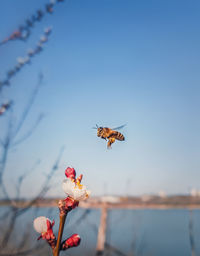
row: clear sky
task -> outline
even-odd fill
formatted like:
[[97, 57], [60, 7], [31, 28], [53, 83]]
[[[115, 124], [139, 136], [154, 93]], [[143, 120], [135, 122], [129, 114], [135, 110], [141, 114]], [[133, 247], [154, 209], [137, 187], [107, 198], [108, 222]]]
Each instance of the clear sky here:
[[[48, 15], [32, 29], [32, 33], [27, 42], [11, 42], [0, 47], [0, 78], [3, 79], [7, 70], [15, 65], [17, 57], [25, 55], [27, 50], [36, 44], [45, 27], [52, 26], [53, 31], [49, 41], [40, 55], [34, 57], [30, 65], [26, 65], [24, 69], [12, 79], [11, 86], [3, 90], [0, 96], [1, 102], [6, 99], [14, 99], [15, 121], [18, 120], [20, 112], [26, 104], [37, 80], [37, 75], [41, 70], [44, 74], [44, 82], [29, 116], [19, 136], [23, 135], [33, 124], [39, 114], [44, 113], [45, 117], [32, 136], [25, 142], [12, 151], [9, 156], [5, 179], [11, 188], [17, 176], [32, 167], [37, 160], [41, 158], [41, 163], [33, 173], [24, 182], [22, 190], [25, 195], [34, 195], [37, 191], [57, 156], [61, 146], [65, 144], [65, 149], [49, 195], [63, 195], [60, 184], [64, 178], [64, 167], [71, 166], [84, 175], [83, 183], [87, 184], [93, 195], [107, 194], [122, 195], [140, 195], [146, 193], [157, 193], [162, 189], [168, 194], [188, 193], [191, 188], [200, 189], [200, 68], [200, 1], [171, 0], [66, 0], [55, 6], [54, 15]], [[47, 1], [41, 0], [0, 1], [0, 39], [4, 39], [39, 8], [44, 6]], [[90, 129], [97, 124], [101, 126], [115, 127], [127, 123], [121, 131], [127, 139], [123, 142], [115, 142], [111, 150], [107, 150], [105, 141], [96, 136], [96, 130]], [[0, 122], [2, 133], [5, 127], [6, 116]]]

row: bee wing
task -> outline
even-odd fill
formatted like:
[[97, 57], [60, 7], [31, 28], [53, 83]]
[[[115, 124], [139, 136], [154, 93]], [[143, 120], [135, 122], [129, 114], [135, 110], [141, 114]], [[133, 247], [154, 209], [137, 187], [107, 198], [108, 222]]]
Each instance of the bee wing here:
[[114, 128], [111, 129], [113, 130], [117, 130], [121, 129], [125, 126], [127, 125], [125, 123], [124, 125]]
[[92, 129], [98, 129], [99, 128], [97, 124], [96, 123], [96, 127], [92, 127]]

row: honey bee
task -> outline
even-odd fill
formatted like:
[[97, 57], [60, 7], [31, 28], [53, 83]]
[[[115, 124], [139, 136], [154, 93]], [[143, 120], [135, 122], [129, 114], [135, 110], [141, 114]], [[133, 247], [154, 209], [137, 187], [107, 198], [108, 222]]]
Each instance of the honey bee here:
[[107, 148], [110, 149], [112, 144], [116, 141], [114, 140], [124, 141], [125, 139], [124, 135], [121, 133], [115, 130], [117, 130], [123, 128], [125, 125], [120, 126], [112, 129], [107, 127], [98, 127], [98, 125], [95, 125], [97, 126], [93, 128], [96, 129], [97, 129], [97, 136], [101, 138], [106, 140], [106, 142], [108, 138]]

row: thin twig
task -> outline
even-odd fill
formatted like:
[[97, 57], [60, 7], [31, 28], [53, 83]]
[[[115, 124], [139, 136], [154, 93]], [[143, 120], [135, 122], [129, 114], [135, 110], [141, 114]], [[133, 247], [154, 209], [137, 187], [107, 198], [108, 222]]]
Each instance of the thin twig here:
[[44, 248], [44, 243], [43, 245], [34, 247], [34, 248], [27, 250], [21, 251], [10, 253], [0, 253], [0, 256], [21, 256], [30, 255], [35, 252], [37, 252]]
[[5, 232], [4, 237], [1, 244], [1, 249], [5, 248], [7, 245], [9, 241], [10, 237], [12, 233], [12, 230], [14, 230], [15, 222], [16, 224], [17, 213], [17, 209], [13, 209], [13, 217], [12, 215], [11, 220], [8, 227], [7, 226], [7, 231]]
[[40, 73], [38, 78], [38, 82], [35, 88], [34, 89], [33, 93], [32, 93], [27, 105], [23, 113], [22, 114], [22, 115], [19, 122], [12, 139], [13, 140], [17, 135], [24, 123], [27, 117], [34, 102], [36, 98], [38, 92], [42, 84], [43, 80], [43, 75], [44, 74]]
[[26, 134], [15, 142], [12, 143], [12, 146], [16, 146], [16, 145], [20, 144], [29, 138], [33, 133], [38, 126], [42, 119], [43, 119], [44, 115], [42, 114], [40, 114], [35, 123]]

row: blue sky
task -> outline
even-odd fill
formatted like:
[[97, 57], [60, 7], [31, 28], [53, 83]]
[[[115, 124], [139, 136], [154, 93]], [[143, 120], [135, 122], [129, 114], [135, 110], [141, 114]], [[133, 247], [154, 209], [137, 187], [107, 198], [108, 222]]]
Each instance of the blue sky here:
[[[192, 186], [200, 190], [200, 163], [199, 159], [200, 147], [200, 120], [200, 77], [199, 73], [200, 59], [200, 15], [200, 1], [173, 0], [168, 1], [148, 0], [141, 1], [129, 0], [73, 0], [55, 5], [54, 15], [48, 15], [33, 28], [31, 36], [26, 43], [18, 41], [9, 43], [0, 47], [0, 76], [3, 80], [6, 70], [15, 65], [17, 56], [24, 56], [27, 50], [37, 42], [45, 27], [52, 26], [53, 31], [49, 41], [42, 53], [34, 58], [31, 64], [26, 66], [13, 80], [10, 87], [4, 89], [0, 96], [1, 101], [11, 98], [15, 101], [15, 120], [17, 121], [37, 81], [38, 72], [43, 71], [45, 79], [35, 103], [19, 137], [25, 133], [33, 124], [39, 113], [44, 113], [45, 118], [31, 137], [17, 148], [11, 152], [8, 162], [5, 179], [13, 195], [12, 184], [19, 175], [31, 167], [37, 159], [41, 159], [41, 163], [37, 170], [29, 176], [23, 185], [22, 192], [28, 196], [36, 193], [54, 161], [62, 145], [66, 146], [61, 162], [61, 166], [56, 175], [49, 195], [63, 195], [60, 184], [64, 177], [64, 168], [71, 165], [80, 173], [84, 174], [83, 182], [92, 190], [93, 195], [108, 194], [121, 194], [140, 195], [146, 193], [157, 193], [162, 189], [168, 194], [187, 193]], [[48, 2], [42, 0], [27, 1], [23, 0], [15, 1], [8, 0], [0, 2], [0, 38], [4, 39], [39, 8]], [[116, 142], [110, 151], [106, 150], [106, 142], [96, 136], [96, 131], [91, 128], [96, 124], [103, 126], [115, 127], [127, 123], [122, 132], [126, 138], [125, 142]], [[0, 121], [5, 130], [6, 116]]]

